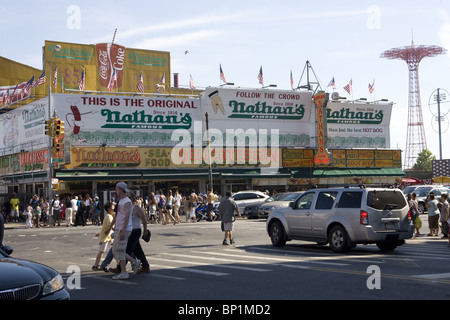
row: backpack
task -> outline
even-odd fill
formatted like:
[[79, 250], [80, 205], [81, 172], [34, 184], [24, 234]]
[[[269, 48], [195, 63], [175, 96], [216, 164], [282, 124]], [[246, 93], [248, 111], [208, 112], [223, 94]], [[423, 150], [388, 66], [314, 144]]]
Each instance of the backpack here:
[[95, 214], [96, 213], [101, 212], [102, 208], [103, 207], [101, 202], [100, 201], [96, 201], [94, 209]]

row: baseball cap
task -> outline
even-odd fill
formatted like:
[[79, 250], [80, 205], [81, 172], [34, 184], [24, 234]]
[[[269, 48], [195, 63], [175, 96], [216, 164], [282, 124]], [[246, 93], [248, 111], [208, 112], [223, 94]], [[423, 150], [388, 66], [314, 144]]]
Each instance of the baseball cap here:
[[124, 190], [124, 192], [127, 192], [125, 193], [129, 192], [128, 187], [127, 189], [127, 184], [124, 182], [120, 182], [116, 184], [116, 187], [118, 187]]

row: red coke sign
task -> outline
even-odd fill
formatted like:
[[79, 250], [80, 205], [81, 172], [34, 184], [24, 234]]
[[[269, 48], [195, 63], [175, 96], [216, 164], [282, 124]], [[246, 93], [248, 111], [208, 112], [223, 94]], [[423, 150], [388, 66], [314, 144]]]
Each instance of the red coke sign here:
[[108, 88], [114, 69], [116, 70], [117, 80], [117, 86], [119, 89], [122, 85], [125, 54], [125, 47], [120, 45], [108, 43], [101, 43], [96, 45], [97, 56], [98, 62], [98, 70], [100, 81], [101, 86]]

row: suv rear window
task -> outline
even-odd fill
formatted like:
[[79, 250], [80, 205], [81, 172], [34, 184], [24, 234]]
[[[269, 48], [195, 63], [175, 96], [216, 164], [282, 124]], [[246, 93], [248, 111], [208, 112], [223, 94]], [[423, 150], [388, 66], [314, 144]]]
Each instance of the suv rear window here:
[[338, 205], [339, 208], [360, 208], [361, 205], [362, 193], [361, 191], [356, 192], [346, 191], [347, 192], [343, 192], [340, 198]]
[[395, 209], [400, 209], [406, 206], [406, 202], [404, 194], [400, 192], [392, 190], [393, 191], [383, 190], [368, 191], [367, 201], [367, 205], [372, 208], [380, 210]]

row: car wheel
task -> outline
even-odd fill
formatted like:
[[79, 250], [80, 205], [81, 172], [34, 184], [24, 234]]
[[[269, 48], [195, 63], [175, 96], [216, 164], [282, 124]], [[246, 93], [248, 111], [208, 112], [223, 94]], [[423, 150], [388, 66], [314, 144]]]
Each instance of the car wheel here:
[[379, 249], [385, 251], [391, 251], [395, 249], [398, 245], [397, 241], [380, 241], [382, 242], [377, 242], [376, 244]]
[[348, 236], [346, 230], [342, 226], [338, 225], [332, 227], [330, 231], [328, 236], [329, 244], [331, 248], [333, 251], [338, 253], [347, 252], [350, 248], [348, 245]]
[[286, 235], [283, 227], [280, 221], [275, 221], [275, 222], [271, 224], [270, 231], [270, 236], [272, 244], [276, 247], [281, 247], [285, 245], [287, 240], [286, 239]]
[[418, 207], [419, 214], [424, 214], [425, 210], [425, 205], [424, 203], [420, 203], [419, 202]]

